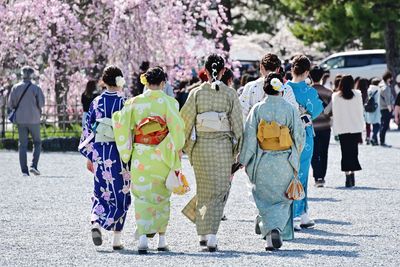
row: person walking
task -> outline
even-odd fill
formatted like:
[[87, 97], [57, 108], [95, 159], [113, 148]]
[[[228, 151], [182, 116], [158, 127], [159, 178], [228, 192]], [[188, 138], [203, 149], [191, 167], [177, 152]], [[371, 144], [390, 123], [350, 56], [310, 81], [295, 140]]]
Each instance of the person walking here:
[[299, 106], [301, 118], [306, 131], [306, 142], [300, 158], [301, 163], [300, 164], [299, 178], [303, 186], [305, 193], [305, 199], [294, 201], [294, 226], [296, 231], [300, 231], [303, 228], [313, 227], [316, 223], [308, 217], [308, 200], [307, 191], [309, 170], [313, 153], [314, 139], [314, 131], [312, 121], [318, 117], [323, 110], [323, 105], [318, 95], [317, 90], [307, 84], [306, 79], [308, 78], [311, 65], [310, 59], [303, 55], [298, 55], [293, 59], [292, 70], [293, 80], [286, 82], [292, 89], [296, 100]]
[[[314, 140], [314, 147], [312, 159], [311, 164], [313, 171], [313, 175], [315, 182], [316, 187], [323, 187], [325, 184], [325, 178], [327, 170], [328, 158], [328, 152], [331, 133], [331, 123], [330, 114], [321, 113], [313, 122], [314, 129], [315, 133]], [[325, 109], [331, 102], [332, 95], [333, 91], [325, 87], [320, 83], [322, 78], [324, 74], [324, 70], [318, 66], [316, 66], [311, 69], [310, 74], [312, 81], [312, 87], [316, 89]]]
[[179, 113], [179, 105], [177, 101], [163, 92], [166, 80], [165, 71], [160, 67], [154, 67], [149, 69], [142, 75], [141, 81], [148, 90], [142, 94], [127, 101], [123, 109], [113, 114], [113, 126], [118, 150], [123, 162], [127, 163], [131, 162], [132, 192], [135, 197], [136, 235], [139, 239], [138, 250], [139, 254], [146, 254], [148, 250], [148, 238], [158, 234], [158, 251], [167, 251], [166, 233], [170, 215], [170, 201], [171, 193], [166, 186], [167, 176], [182, 168], [180, 154], [184, 144], [184, 123]]
[[252, 191], [259, 214], [256, 221], [256, 233], [261, 235], [266, 241], [265, 250], [272, 250], [280, 248], [283, 240], [290, 240], [294, 238], [293, 227], [293, 214], [292, 201], [285, 196], [286, 189], [294, 176], [299, 170], [301, 152], [304, 146], [305, 132], [298, 110], [282, 98], [283, 80], [280, 74], [272, 72], [267, 76], [264, 87], [267, 97], [262, 101], [254, 106], [246, 120], [243, 145], [240, 154], [240, 162], [245, 166], [245, 170], [252, 184]]
[[207, 59], [205, 64], [208, 80], [197, 88], [191, 91], [187, 100], [181, 111], [185, 124], [185, 133], [186, 143], [184, 148], [194, 169], [197, 188], [196, 195], [182, 211], [191, 221], [195, 223], [201, 246], [206, 246], [211, 253], [217, 250], [217, 235], [230, 187], [232, 166], [241, 146], [243, 130], [242, 112], [236, 91], [220, 81], [224, 71], [224, 58], [212, 53]]
[[[33, 83], [32, 80], [34, 73], [34, 68], [26, 66], [21, 69], [22, 81], [13, 86], [8, 102], [9, 108], [15, 110], [15, 122], [18, 128], [19, 142], [19, 159], [21, 171], [24, 176], [29, 176], [29, 172], [35, 175], [40, 175], [38, 168], [39, 159], [41, 151], [40, 120], [43, 106], [44, 108], [45, 100], [44, 95], [40, 87]], [[32, 137], [33, 141], [33, 160], [28, 171], [27, 160], [28, 139], [29, 133]]]
[[102, 245], [103, 240], [102, 235], [102, 229], [109, 231], [113, 231], [113, 238], [112, 245], [114, 250], [119, 250], [123, 249], [123, 245], [121, 241], [121, 233], [124, 227], [128, 210], [131, 203], [130, 186], [130, 177], [129, 167], [126, 163], [121, 161], [116, 145], [116, 141], [113, 134], [111, 118], [112, 114], [122, 108], [126, 99], [121, 96], [121, 91], [125, 83], [122, 72], [117, 66], [109, 66], [104, 69], [102, 76], [102, 81], [106, 87], [105, 91], [91, 102], [86, 119], [85, 125], [82, 131], [81, 141], [78, 148], [81, 154], [87, 158], [87, 167], [94, 175], [94, 187], [92, 201], [91, 221], [92, 227], [91, 232], [94, 245], [98, 246]]
[[82, 128], [86, 127], [85, 126], [87, 114], [88, 114], [91, 102], [99, 95], [96, 91], [97, 91], [97, 85], [95, 80], [89, 80], [86, 85], [86, 88], [84, 92], [82, 93], [81, 98], [81, 102], [83, 110], [82, 121]]
[[365, 123], [363, 115], [363, 105], [361, 92], [354, 89], [354, 80], [351, 75], [344, 75], [342, 78], [338, 88], [338, 92], [335, 92], [332, 97], [333, 129], [335, 134], [339, 136], [342, 157], [341, 160], [341, 170], [345, 172], [346, 178], [345, 187], [351, 187], [355, 186], [355, 176], [354, 172], [361, 170], [361, 167], [358, 158], [358, 146], [361, 134]]
[[380, 141], [380, 145], [384, 147], [390, 147], [390, 146], [386, 144], [386, 133], [389, 128], [391, 117], [392, 119], [393, 105], [394, 101], [391, 86], [393, 78], [392, 74], [390, 71], [386, 71], [383, 75], [383, 80], [384, 84], [380, 94], [380, 102], [381, 118]]
[[[381, 117], [380, 100], [380, 90], [379, 86], [380, 80], [378, 79], [373, 79], [368, 89], [367, 94], [367, 102], [363, 104], [365, 105], [364, 115], [367, 128], [366, 136], [367, 144], [370, 143], [374, 146], [378, 145], [378, 135], [380, 128]], [[372, 133], [373, 131], [372, 139], [370, 138], [371, 126], [372, 124]]]

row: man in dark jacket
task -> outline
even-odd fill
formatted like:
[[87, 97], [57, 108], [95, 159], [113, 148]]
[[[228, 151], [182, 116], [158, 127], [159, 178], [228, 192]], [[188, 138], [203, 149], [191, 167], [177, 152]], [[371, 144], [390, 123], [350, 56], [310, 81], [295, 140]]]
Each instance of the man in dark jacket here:
[[[325, 183], [325, 178], [327, 169], [328, 155], [329, 144], [331, 132], [331, 121], [330, 116], [322, 113], [313, 121], [314, 131], [315, 131], [313, 155], [311, 163], [313, 170], [313, 174], [315, 181], [315, 185], [318, 187], [323, 187]], [[316, 66], [311, 69], [310, 74], [313, 83], [312, 85], [317, 91], [319, 96], [323, 103], [324, 107], [328, 106], [331, 101], [333, 92], [320, 84], [322, 77], [324, 73], [324, 70], [317, 66]]]

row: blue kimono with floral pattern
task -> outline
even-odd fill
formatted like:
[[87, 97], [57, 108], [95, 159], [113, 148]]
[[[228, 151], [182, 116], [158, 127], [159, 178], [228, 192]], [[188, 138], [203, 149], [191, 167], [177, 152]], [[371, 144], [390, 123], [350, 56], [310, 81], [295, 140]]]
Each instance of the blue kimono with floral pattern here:
[[92, 223], [98, 222], [105, 230], [122, 231], [128, 209], [131, 203], [130, 186], [131, 174], [130, 176], [129, 164], [124, 164], [120, 158], [115, 141], [108, 141], [96, 142], [96, 128], [102, 119], [111, 119], [113, 113], [122, 109], [125, 99], [120, 93], [104, 91], [100, 96], [95, 98], [91, 104], [86, 120], [81, 139], [81, 143], [89, 137], [93, 133], [94, 137], [90, 142], [80, 149], [81, 154], [93, 162], [94, 170], [94, 194], [92, 198], [93, 203], [91, 221]]
[[[299, 178], [304, 188], [306, 195], [304, 199], [298, 201], [294, 201], [294, 217], [298, 217], [307, 212], [308, 208], [308, 200], [307, 191], [309, 170], [311, 163], [311, 159], [313, 154], [314, 138], [314, 133], [313, 126], [311, 125], [306, 127], [306, 140], [304, 148], [301, 155], [300, 161], [300, 165]], [[313, 120], [318, 117], [323, 110], [323, 106], [318, 94], [317, 90], [310, 86], [304, 81], [296, 83], [289, 81], [286, 83], [291, 86], [293, 90], [296, 100], [300, 106], [304, 108]]]

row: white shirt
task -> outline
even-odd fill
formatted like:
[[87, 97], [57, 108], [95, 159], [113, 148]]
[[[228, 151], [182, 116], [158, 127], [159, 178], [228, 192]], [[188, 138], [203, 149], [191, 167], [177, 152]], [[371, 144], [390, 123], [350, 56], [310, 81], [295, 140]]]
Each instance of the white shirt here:
[[[259, 102], [263, 100], [266, 96], [263, 88], [265, 77], [261, 77], [254, 81], [250, 82], [245, 85], [242, 93], [239, 97], [240, 102], [242, 107], [243, 117], [244, 121], [245, 121], [252, 107]], [[284, 99], [298, 109], [299, 107], [294, 95], [293, 90], [288, 84], [284, 84], [283, 99]]]
[[363, 113], [364, 113], [362, 97], [360, 91], [356, 90], [352, 90], [354, 94], [353, 98], [349, 99], [344, 99], [340, 94], [342, 93], [338, 92], [333, 93], [332, 98], [333, 129], [335, 134], [337, 135], [349, 133], [360, 133], [363, 131], [365, 124]]

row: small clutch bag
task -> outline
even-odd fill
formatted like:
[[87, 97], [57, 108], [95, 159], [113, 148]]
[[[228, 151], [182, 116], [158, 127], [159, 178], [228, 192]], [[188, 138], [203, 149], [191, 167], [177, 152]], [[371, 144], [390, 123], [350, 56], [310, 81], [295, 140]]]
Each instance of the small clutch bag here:
[[286, 191], [286, 197], [291, 200], [302, 200], [305, 196], [305, 192], [303, 187], [297, 175], [295, 175], [293, 179], [291, 181]]

